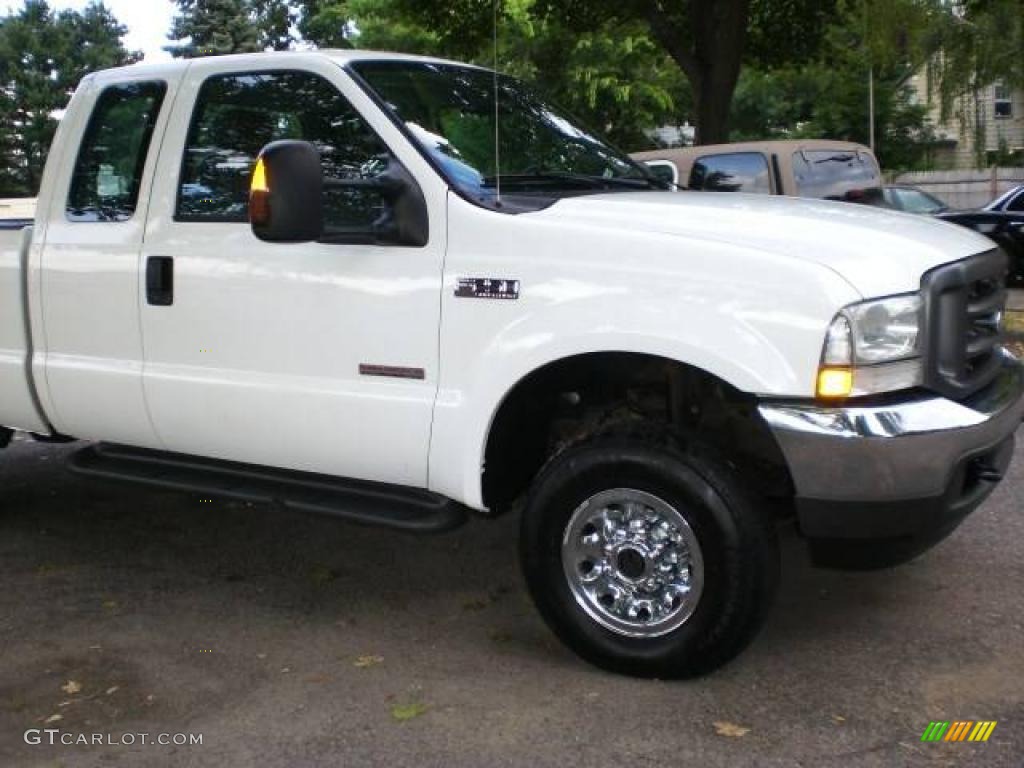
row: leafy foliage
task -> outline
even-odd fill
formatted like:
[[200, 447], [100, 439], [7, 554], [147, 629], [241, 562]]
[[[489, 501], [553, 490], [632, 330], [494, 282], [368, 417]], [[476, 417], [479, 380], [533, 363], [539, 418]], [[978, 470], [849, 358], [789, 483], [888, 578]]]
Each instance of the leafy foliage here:
[[[165, 47], [173, 56], [189, 58], [199, 56], [261, 51], [265, 47], [259, 31], [255, 6], [248, 0], [176, 0], [179, 10], [173, 21], [168, 37], [175, 41], [183, 41]], [[271, 10], [272, 23], [278, 21]], [[275, 26], [275, 37], [280, 34], [280, 29]]]
[[141, 57], [139, 53], [126, 51], [121, 41], [126, 30], [102, 3], [91, 4], [81, 12], [65, 10], [55, 14], [44, 0], [27, 0], [23, 9], [0, 20], [0, 148], [3, 158], [0, 168], [0, 196], [33, 195], [37, 192], [48, 150], [58, 124], [56, 114], [66, 106], [74, 89], [85, 74], [98, 69], [131, 63]]
[[591, 0], [538, 0], [538, 8], [544, 15], [559, 17], [575, 27], [592, 28], [598, 24], [643, 23], [651, 37], [674, 61], [688, 81], [693, 100], [698, 143], [713, 143], [727, 140], [729, 133], [729, 110], [743, 63], [749, 61], [769, 68], [806, 61], [817, 54], [822, 31], [835, 5], [835, 0], [605, 0], [596, 3]]
[[735, 139], [823, 137], [869, 143], [869, 75], [874, 78], [876, 150], [883, 167], [894, 169], [918, 168], [926, 163], [933, 136], [927, 121], [927, 108], [913, 101], [908, 79], [927, 55], [928, 9], [920, 2], [892, 2], [882, 3], [841, 1], [832, 22], [823, 31], [820, 54], [805, 64], [769, 70], [747, 69], [741, 78], [732, 107]]
[[[681, 74], [639, 23], [579, 32], [557, 19], [537, 16], [534, 0], [506, 0], [500, 7], [497, 61], [499, 69], [535, 82], [540, 89], [585, 123], [600, 128], [611, 140], [628, 148], [642, 148], [648, 143], [643, 130], [675, 118], [689, 101]], [[460, 0], [450, 7], [429, 6], [404, 0], [351, 0], [343, 5], [319, 2], [312, 17], [306, 17], [299, 24], [311, 41], [319, 45], [344, 45], [451, 57], [490, 66], [494, 64], [492, 4], [474, 0]], [[457, 21], [460, 14], [474, 23], [462, 25]]]
[[253, 7], [255, 14], [256, 24], [263, 48], [277, 51], [288, 50], [295, 40], [290, 30], [297, 19], [297, 13], [286, 0], [253, 0]]

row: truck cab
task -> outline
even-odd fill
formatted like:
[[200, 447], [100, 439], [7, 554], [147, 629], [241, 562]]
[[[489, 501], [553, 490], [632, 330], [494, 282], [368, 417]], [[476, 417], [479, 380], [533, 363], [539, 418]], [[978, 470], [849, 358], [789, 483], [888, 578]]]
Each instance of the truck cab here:
[[[530, 593], [553, 631], [581, 656], [604, 668], [645, 677], [701, 675], [729, 661], [749, 643], [766, 617], [781, 566], [775, 524], [793, 518], [821, 564], [860, 567], [902, 563], [946, 535], [995, 488], [1008, 464], [1024, 407], [1022, 367], [1000, 344], [1006, 262], [987, 240], [956, 226], [867, 207], [755, 194], [682, 194], [512, 78], [458, 62], [364, 51], [316, 51], [230, 56], [127, 67], [86, 76], [72, 99], [50, 152], [32, 224], [0, 230], [0, 443], [16, 428], [48, 440], [85, 439], [70, 468], [85, 475], [257, 500], [413, 532], [441, 532], [472, 517], [521, 514], [520, 555]], [[804, 148], [777, 160], [762, 154], [772, 192], [796, 157], [878, 172], [861, 150]]]

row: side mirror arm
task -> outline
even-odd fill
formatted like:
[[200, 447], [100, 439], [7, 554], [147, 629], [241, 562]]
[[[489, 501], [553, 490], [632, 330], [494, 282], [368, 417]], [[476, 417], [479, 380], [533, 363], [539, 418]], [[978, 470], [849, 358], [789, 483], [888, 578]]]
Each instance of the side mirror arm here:
[[350, 179], [324, 178], [323, 185], [325, 190], [360, 190], [380, 195], [387, 202], [389, 210], [371, 226], [372, 238], [378, 242], [423, 247], [429, 240], [429, 227], [425, 201], [418, 185], [403, 167], [395, 162], [390, 162], [387, 169], [377, 177]]

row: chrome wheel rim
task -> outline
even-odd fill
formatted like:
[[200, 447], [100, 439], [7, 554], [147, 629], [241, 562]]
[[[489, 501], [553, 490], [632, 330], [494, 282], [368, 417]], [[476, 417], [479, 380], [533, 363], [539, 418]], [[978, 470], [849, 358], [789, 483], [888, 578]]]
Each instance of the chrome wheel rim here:
[[619, 488], [601, 492], [587, 499], [573, 513], [564, 531], [561, 550], [564, 574], [574, 598], [590, 617], [609, 630], [629, 637], [657, 637], [677, 629], [692, 616], [702, 594], [704, 575], [702, 554], [696, 535], [681, 513], [665, 501], [651, 494], [633, 489]]

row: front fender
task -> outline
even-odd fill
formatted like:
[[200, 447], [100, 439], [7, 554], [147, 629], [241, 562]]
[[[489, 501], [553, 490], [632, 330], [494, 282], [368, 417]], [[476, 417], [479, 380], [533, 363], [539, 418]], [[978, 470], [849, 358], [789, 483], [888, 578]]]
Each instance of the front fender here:
[[[589, 352], [628, 352], [658, 356], [702, 369], [744, 392], [775, 396], [812, 396], [824, 334], [837, 309], [861, 297], [844, 279], [820, 265], [714, 242], [694, 242], [658, 235], [632, 235], [628, 244], [582, 228], [553, 232], [550, 222], [532, 222], [528, 216], [506, 216], [479, 210], [462, 212], [468, 219], [487, 215], [487, 229], [473, 238], [472, 226], [458, 222], [454, 211], [442, 301], [441, 372], [433, 424], [429, 465], [430, 489], [482, 510], [481, 474], [488, 433], [503, 400], [524, 377], [552, 362]], [[458, 280], [469, 276], [519, 280], [520, 294], [516, 301], [456, 296]]]

